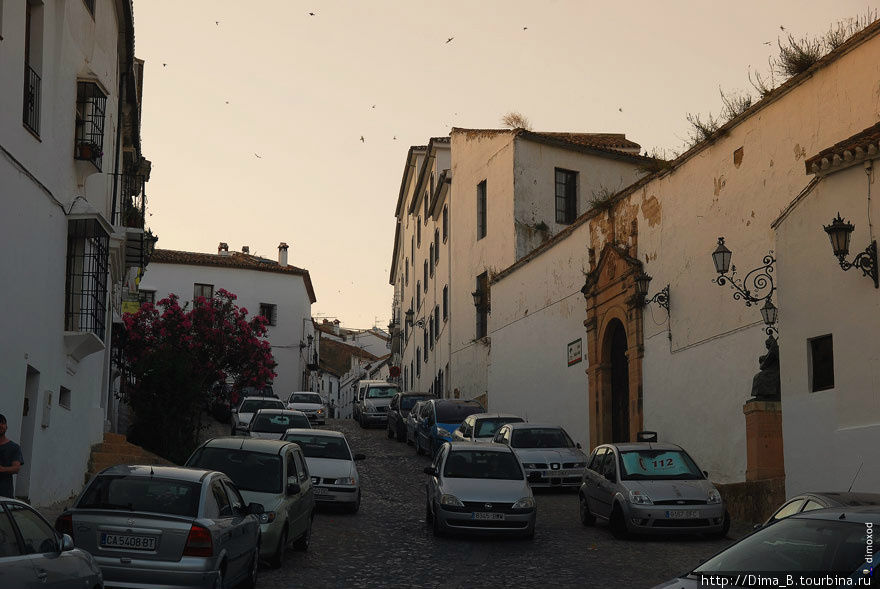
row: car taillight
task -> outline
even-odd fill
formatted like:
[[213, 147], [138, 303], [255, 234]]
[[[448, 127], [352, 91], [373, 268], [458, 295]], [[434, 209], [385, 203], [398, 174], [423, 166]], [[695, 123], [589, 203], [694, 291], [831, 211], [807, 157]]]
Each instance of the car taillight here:
[[56, 519], [55, 524], [55, 528], [59, 533], [64, 534], [69, 534], [72, 539], [74, 535], [73, 531], [72, 518], [72, 514], [62, 514]]
[[212, 537], [210, 531], [204, 527], [193, 523], [190, 530], [182, 556], [209, 557], [213, 556], [213, 548]]

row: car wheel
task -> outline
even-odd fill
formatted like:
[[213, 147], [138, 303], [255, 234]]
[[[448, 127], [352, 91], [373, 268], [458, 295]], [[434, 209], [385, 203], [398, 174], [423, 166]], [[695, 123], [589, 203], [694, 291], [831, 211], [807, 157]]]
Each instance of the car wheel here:
[[432, 532], [435, 537], [440, 537], [444, 535], [445, 530], [443, 525], [440, 520], [440, 518], [435, 516], [436, 517], [432, 517]]
[[285, 523], [281, 536], [280, 536], [276, 552], [269, 560], [270, 564], [275, 568], [282, 568], [286, 551], [288, 547], [288, 541], [287, 524]]
[[218, 570], [215, 578], [214, 585], [213, 584], [214, 589], [224, 589], [224, 581], [226, 565], [224, 561]]
[[614, 506], [609, 523], [613, 536], [618, 539], [627, 539], [629, 535], [622, 509], [618, 506]]
[[431, 524], [433, 520], [433, 516], [430, 505], [430, 504], [426, 497], [426, 503], [425, 505], [426, 509], [425, 520], [427, 524]]
[[253, 589], [256, 587], [259, 565], [259, 544], [255, 549], [249, 568], [248, 578], [240, 585], [240, 589]]
[[596, 520], [589, 507], [588, 499], [583, 495], [579, 495], [579, 513], [581, 522], [585, 526], [590, 526], [594, 525]]
[[303, 535], [294, 542], [294, 548], [299, 551], [307, 551], [310, 544], [310, 540], [312, 532], [312, 526], [314, 515], [314, 511], [310, 516], [307, 525], [307, 527]]
[[524, 538], [528, 540], [533, 540], [535, 537], [535, 524], [531, 524], [533, 525], [528, 529], [524, 535]]

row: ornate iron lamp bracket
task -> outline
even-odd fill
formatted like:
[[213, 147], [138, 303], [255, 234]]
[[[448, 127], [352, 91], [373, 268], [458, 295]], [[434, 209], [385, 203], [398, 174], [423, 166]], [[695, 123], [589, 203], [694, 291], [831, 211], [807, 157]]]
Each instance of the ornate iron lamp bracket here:
[[772, 274], [774, 270], [775, 259], [772, 250], [762, 258], [763, 265], [748, 272], [742, 280], [737, 279], [736, 275], [737, 271], [735, 265], [731, 266], [730, 274], [721, 274], [711, 281], [721, 286], [728, 284], [734, 292], [732, 297], [736, 300], [744, 300], [747, 307], [759, 302], [770, 299], [776, 289]]
[[657, 304], [666, 310], [668, 317], [670, 312], [669, 301], [669, 285], [667, 284], [666, 286], [649, 299], [646, 299], [645, 304], [646, 305], [652, 302]]
[[856, 255], [852, 262], [847, 262], [844, 255], [839, 256], [840, 267], [845, 271], [854, 268], [860, 269], [863, 275], [872, 279], [874, 283], [875, 288], [880, 288], [880, 276], [878, 276], [878, 259], [877, 242], [873, 241], [867, 246], [865, 250]]

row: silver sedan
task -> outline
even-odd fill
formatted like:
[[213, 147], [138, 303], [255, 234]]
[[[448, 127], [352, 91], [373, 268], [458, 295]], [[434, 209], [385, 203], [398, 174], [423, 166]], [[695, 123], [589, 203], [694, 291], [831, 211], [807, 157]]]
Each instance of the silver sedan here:
[[557, 425], [525, 423], [508, 423], [500, 428], [495, 436], [494, 441], [508, 445], [512, 448], [526, 471], [529, 482], [533, 487], [560, 487], [579, 488], [587, 463], [587, 457], [582, 451], [580, 445], [574, 442], [563, 428]]
[[448, 531], [515, 534], [534, 538], [536, 515], [536, 504], [525, 476], [516, 457], [509, 448], [497, 444], [445, 443], [437, 453], [431, 466], [424, 469], [428, 476], [426, 486], [426, 521], [432, 524], [434, 535], [441, 535]]
[[258, 515], [264, 511], [261, 504], [245, 504], [237, 488], [228, 476], [219, 472], [178, 467], [136, 466], [121, 465], [105, 469], [93, 479], [72, 508], [62, 513], [56, 522], [56, 529], [72, 535], [76, 546], [92, 554], [102, 571], [105, 583], [113, 587], [139, 589], [148, 586], [155, 589], [193, 587], [220, 589], [243, 583], [250, 588], [255, 585], [259, 559], [260, 531]]

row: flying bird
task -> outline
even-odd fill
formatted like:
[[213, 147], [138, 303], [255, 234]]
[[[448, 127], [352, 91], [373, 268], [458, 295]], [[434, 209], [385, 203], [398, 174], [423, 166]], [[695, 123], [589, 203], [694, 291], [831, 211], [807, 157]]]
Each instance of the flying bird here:
[[620, 111], [618, 112], [622, 112], [622, 108], [617, 109]]
[[454, 37], [450, 37], [450, 39], [449, 37], [445, 44], [449, 44], [452, 40], [453, 42]]
[[226, 102], [225, 100], [225, 104], [229, 104], [229, 103], [228, 99]]
[[365, 141], [364, 137], [362, 134], [360, 137], [360, 140], [363, 144]]
[[259, 159], [262, 159], [261, 156], [256, 153], [254, 153], [254, 156]]
[[527, 27], [523, 27], [523, 30], [527, 30], [529, 28]]
[[767, 46], [771, 45], [771, 42], [765, 42], [762, 44], [767, 45], [769, 45]]
[[393, 140], [397, 140], [396, 134], [394, 137], [393, 135]]
[[163, 63], [163, 65], [162, 63], [163, 67], [167, 67], [167, 63]]
[[370, 107], [373, 109], [377, 108], [376, 107], [376, 105], [374, 104]]
[[780, 26], [780, 30], [785, 31], [785, 27], [781, 25]]
[[311, 16], [315, 16], [315, 13], [311, 12], [308, 12], [308, 15]]
[[215, 25], [219, 26], [219, 21], [215, 21]]

